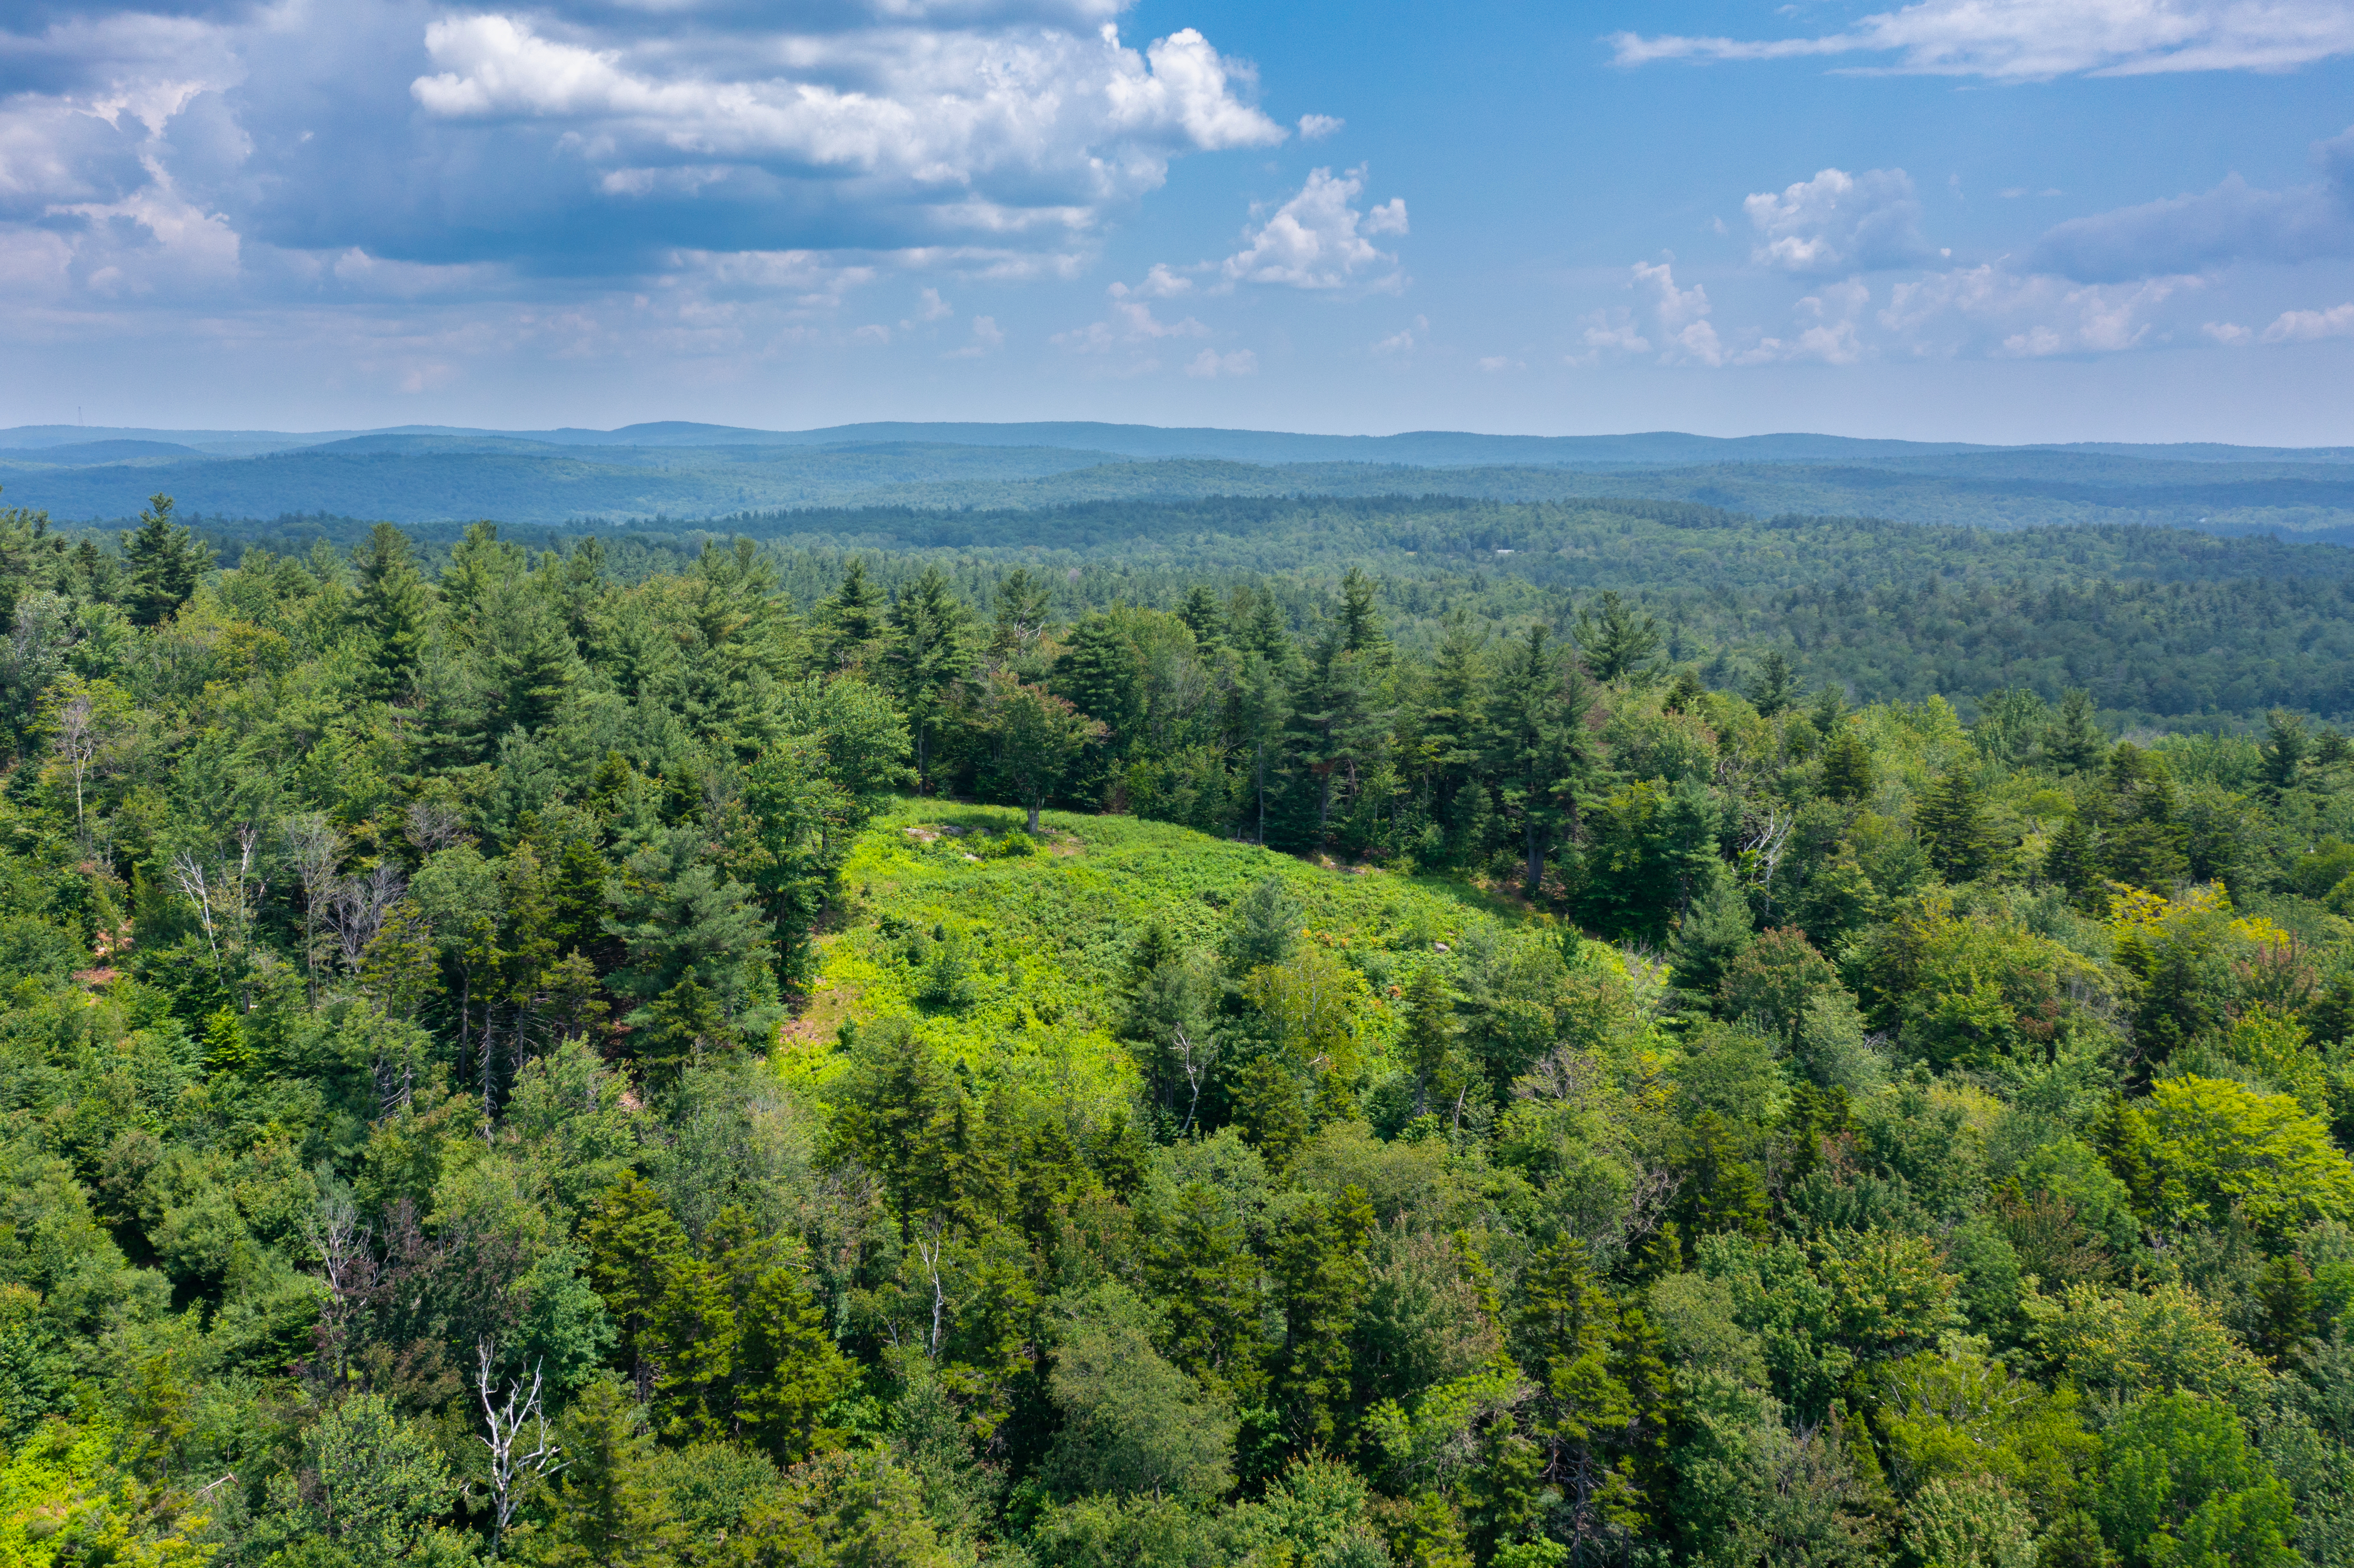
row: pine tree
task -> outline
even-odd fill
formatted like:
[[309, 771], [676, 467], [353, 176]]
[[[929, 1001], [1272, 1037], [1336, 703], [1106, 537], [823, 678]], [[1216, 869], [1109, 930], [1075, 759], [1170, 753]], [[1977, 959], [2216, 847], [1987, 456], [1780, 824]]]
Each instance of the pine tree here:
[[430, 592], [414, 563], [409, 538], [392, 524], [376, 524], [355, 554], [360, 583], [355, 610], [365, 638], [370, 667], [369, 690], [379, 698], [389, 698], [405, 690], [418, 665], [431, 614]]
[[1269, 1270], [1286, 1336], [1278, 1356], [1273, 1394], [1298, 1448], [1334, 1445], [1350, 1392], [1353, 1361], [1348, 1339], [1368, 1287], [1369, 1275], [1363, 1251], [1374, 1217], [1363, 1189], [1350, 1184], [1336, 1197], [1309, 1195], [1278, 1224], [1271, 1241]]
[[1847, 805], [1859, 804], [1870, 796], [1875, 784], [1875, 770], [1871, 754], [1855, 725], [1839, 722], [1832, 727], [1823, 751], [1821, 789], [1825, 797]]
[[1260, 1269], [1246, 1228], [1225, 1198], [1206, 1183], [1195, 1180], [1178, 1189], [1170, 1211], [1151, 1216], [1144, 1256], [1150, 1280], [1167, 1314], [1170, 1360], [1182, 1369], [1241, 1403], [1253, 1401], [1264, 1386]]
[[891, 635], [885, 662], [890, 687], [907, 718], [914, 745], [919, 792], [929, 787], [932, 747], [970, 661], [964, 646], [964, 610], [938, 566], [932, 564], [915, 584], [897, 594], [886, 618]]
[[1525, 1366], [1538, 1386], [1533, 1434], [1545, 1453], [1543, 1477], [1560, 1489], [1578, 1535], [1590, 1538], [1623, 1533], [1640, 1520], [1641, 1497], [1633, 1481], [1631, 1458], [1623, 1451], [1645, 1416], [1616, 1363], [1622, 1326], [1618, 1306], [1595, 1274], [1582, 1243], [1564, 1237], [1540, 1252], [1524, 1273], [1515, 1329]]
[[1387, 658], [1391, 643], [1381, 620], [1374, 582], [1360, 568], [1352, 565], [1342, 579], [1341, 644], [1345, 652], [1365, 655], [1377, 661]]
[[633, 1172], [627, 1172], [599, 1197], [582, 1223], [581, 1239], [589, 1253], [588, 1279], [620, 1333], [616, 1351], [642, 1393], [652, 1393], [662, 1375], [662, 1319], [672, 1280], [679, 1266], [693, 1260], [688, 1235], [652, 1186]]
[[1026, 660], [1052, 616], [1053, 584], [1046, 577], [1019, 567], [1001, 578], [995, 591], [993, 618], [987, 649], [991, 670], [1012, 670], [1023, 679], [1034, 678], [1039, 673], [1026, 668]]
[[600, 1378], [578, 1395], [567, 1418], [566, 1466], [548, 1498], [546, 1520], [513, 1536], [515, 1556], [531, 1568], [658, 1568], [673, 1561], [683, 1534], [675, 1511], [654, 1474], [655, 1449], [629, 1398], [617, 1383]]
[[868, 579], [864, 558], [854, 556], [846, 564], [837, 591], [822, 604], [818, 614], [827, 667], [837, 670], [863, 669], [877, 650], [885, 630], [885, 609], [880, 593]]
[[1934, 866], [1948, 883], [1974, 881], [1992, 865], [1998, 849], [1984, 816], [1983, 796], [1971, 774], [1958, 767], [1941, 777], [1914, 810], [1914, 828]]
[[212, 552], [185, 526], [174, 521], [174, 498], [156, 493], [141, 517], [141, 527], [122, 535], [122, 555], [131, 578], [127, 598], [129, 616], [135, 625], [154, 627], [192, 599], [199, 580], [212, 564]]
[[2262, 761], [2260, 775], [2264, 790], [2274, 799], [2297, 783], [2304, 762], [2313, 750], [2313, 741], [2307, 734], [2304, 718], [2275, 706], [2266, 715], [2267, 734], [2260, 747]]
[[2044, 878], [2065, 891], [2071, 903], [2081, 908], [2093, 908], [2102, 884], [2103, 857], [2096, 832], [2084, 811], [2072, 812], [2048, 841], [2042, 868]]
[[1546, 857], [1563, 833], [1575, 831], [1580, 794], [1593, 761], [1593, 742], [1585, 724], [1594, 700], [1584, 675], [1565, 668], [1550, 645], [1548, 629], [1541, 622], [1532, 624], [1498, 675], [1489, 707], [1486, 748], [1508, 810], [1519, 816], [1523, 840], [1526, 892], [1532, 898], [1541, 891]]
[[1646, 670], [1661, 639], [1655, 617], [1639, 613], [1615, 590], [1605, 590], [1593, 606], [1578, 609], [1574, 638], [1593, 679], [1606, 683]]
[[1437, 966], [1426, 964], [1416, 976], [1406, 994], [1407, 1021], [1395, 1050], [1415, 1074], [1416, 1117], [1430, 1110], [1430, 1093], [1435, 1085], [1445, 1095], [1462, 1087], [1453, 1049], [1457, 1034], [1454, 1000]]
[[1771, 649], [1761, 658], [1757, 670], [1744, 689], [1744, 694], [1762, 716], [1772, 717], [1792, 705], [1803, 689], [1794, 667], [1780, 649]]
[[2041, 745], [2044, 759], [2062, 774], [2082, 773], [2098, 766], [2108, 749], [2089, 692], [2080, 688], [2064, 691], [2059, 715], [2042, 734]]
[[1178, 612], [1179, 616], [1194, 636], [1196, 646], [1204, 652], [1214, 652], [1225, 647], [1225, 619], [1214, 589], [1205, 584], [1196, 584], [1189, 591]]

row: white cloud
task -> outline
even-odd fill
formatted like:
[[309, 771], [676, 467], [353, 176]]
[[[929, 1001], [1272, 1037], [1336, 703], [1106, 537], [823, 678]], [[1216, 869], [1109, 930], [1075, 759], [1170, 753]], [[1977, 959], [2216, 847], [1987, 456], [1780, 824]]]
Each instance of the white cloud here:
[[1187, 376], [1199, 378], [1210, 378], [1256, 375], [1257, 367], [1255, 353], [1247, 349], [1233, 351], [1223, 355], [1206, 347], [1184, 367]]
[[2227, 346], [2243, 345], [2252, 340], [2253, 334], [2246, 327], [2232, 323], [2211, 322], [2202, 324], [2200, 332], [2212, 341]]
[[1827, 287], [1799, 301], [1794, 311], [1799, 329], [1788, 338], [1767, 336], [1731, 357], [1731, 363], [1744, 366], [1811, 361], [1834, 366], [1852, 365], [1865, 356], [1865, 347], [1859, 335], [1858, 322], [1870, 302], [1870, 289], [1852, 280]]
[[943, 355], [947, 358], [979, 358], [1002, 346], [1007, 336], [991, 315], [976, 315], [971, 322], [971, 342]]
[[915, 318], [922, 322], [938, 321], [954, 313], [954, 309], [944, 301], [936, 288], [927, 286], [919, 291], [919, 306]]
[[873, 196], [909, 202], [948, 228], [1003, 234], [1035, 228], [1086, 228], [1098, 207], [1157, 187], [1175, 154], [1275, 144], [1287, 133], [1236, 92], [1250, 86], [1248, 70], [1222, 58], [1199, 32], [1186, 28], [1135, 51], [1106, 23], [1099, 34], [883, 29], [835, 37], [784, 37], [777, 54], [795, 69], [771, 75], [721, 72], [714, 61], [652, 41], [602, 48], [544, 36], [531, 20], [488, 13], [431, 22], [424, 42], [438, 72], [415, 79], [409, 90], [428, 114], [452, 121], [545, 123], [562, 132], [557, 147], [601, 169], [603, 187], [614, 195], [667, 194], [769, 177], [847, 176], [871, 184]]
[[1763, 60], [1863, 55], [1897, 57], [1865, 69], [1902, 73], [1981, 77], [2007, 80], [2040, 80], [2072, 75], [2118, 76], [2225, 69], [2278, 71], [2354, 52], [2354, 10], [2340, 0], [1923, 0], [1917, 4], [1864, 17], [1843, 33], [1763, 41], [1714, 37], [1611, 35], [1616, 64], [1628, 68], [1661, 60]]
[[1724, 363], [1724, 351], [1713, 325], [1706, 319], [1712, 310], [1704, 287], [1697, 284], [1687, 290], [1679, 288], [1673, 279], [1670, 262], [1636, 264], [1631, 270], [1631, 286], [1651, 294], [1651, 310], [1657, 323], [1663, 364], [1693, 363], [1712, 367]]
[[1246, 231], [1246, 247], [1223, 262], [1222, 274], [1228, 285], [1244, 281], [1318, 290], [1351, 288], [1392, 292], [1404, 286], [1394, 255], [1379, 250], [1363, 233], [1406, 233], [1406, 213], [1401, 197], [1362, 213], [1350, 204], [1364, 190], [1365, 170], [1361, 166], [1336, 177], [1326, 167], [1312, 170], [1299, 193], [1288, 199], [1259, 228]]
[[2084, 285], [2047, 274], [2018, 274], [1989, 263], [1896, 284], [1878, 320], [1908, 353], [1920, 356], [1977, 353], [1994, 357], [2031, 358], [2117, 353], [2147, 345], [2163, 336], [2154, 313], [2168, 301], [2202, 287], [2197, 278], [2173, 277], [2125, 285]]
[[1493, 374], [1527, 368], [1524, 362], [1504, 355], [1490, 355], [1479, 358], [1477, 363], [1483, 372]]
[[2348, 302], [2325, 310], [2302, 310], [2284, 313], [2263, 332], [2261, 341], [2268, 344], [2311, 342], [2330, 338], [2354, 336], [2354, 302]]
[[1165, 263], [1154, 263], [1143, 281], [1134, 286], [1117, 281], [1109, 286], [1108, 291], [1114, 299], [1163, 299], [1178, 297], [1194, 291], [1193, 281], [1176, 272]]
[[1909, 176], [1903, 170], [1869, 170], [1859, 175], [1827, 167], [1810, 180], [1794, 183], [1780, 192], [1747, 196], [1743, 207], [1759, 238], [1751, 258], [1759, 264], [1791, 273], [1820, 276], [1913, 265], [1930, 253], [1920, 229], [1921, 208]]
[[1345, 121], [1341, 118], [1314, 113], [1301, 115], [1298, 122], [1299, 133], [1303, 140], [1321, 140], [1338, 132], [1345, 124]]
[[1370, 345], [1370, 352], [1379, 357], [1402, 359], [1410, 357], [1417, 343], [1417, 334], [1427, 333], [1428, 323], [1426, 317], [1417, 315], [1411, 326], [1377, 341]]
[[2108, 281], [2204, 270], [2239, 260], [2282, 263], [2354, 255], [2354, 129], [2310, 149], [2322, 177], [2314, 185], [2276, 191], [2252, 187], [2235, 173], [2211, 189], [2063, 222], [2043, 236], [2031, 264], [2086, 281]]
[[1077, 354], [1105, 354], [1122, 346], [1133, 346], [1169, 338], [1198, 338], [1209, 335], [1209, 328], [1191, 315], [1171, 323], [1157, 319], [1149, 303], [1131, 301], [1116, 301], [1111, 308], [1114, 320], [1097, 322], [1079, 329], [1052, 335], [1050, 342]]
[[1631, 313], [1623, 307], [1589, 313], [1580, 320], [1585, 353], [1565, 356], [1565, 363], [1577, 366], [1595, 365], [1605, 359], [1650, 353], [1653, 345], [1636, 326]]

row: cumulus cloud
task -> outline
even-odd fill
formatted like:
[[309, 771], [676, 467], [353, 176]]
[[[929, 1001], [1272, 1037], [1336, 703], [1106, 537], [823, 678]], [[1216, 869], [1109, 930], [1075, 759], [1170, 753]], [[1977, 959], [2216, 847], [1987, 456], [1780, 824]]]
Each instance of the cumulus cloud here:
[[2112, 281], [2206, 270], [2239, 260], [2286, 263], [2354, 255], [2354, 129], [2311, 149], [2321, 177], [2310, 185], [2275, 191], [2249, 186], [2236, 173], [2210, 190], [2062, 222], [2044, 235], [2031, 261], [2035, 268], [2086, 281]]
[[2338, 0], [1923, 0], [1917, 4], [1867, 16], [1840, 33], [1771, 40], [1619, 33], [1610, 36], [1617, 65], [1634, 67], [1662, 60], [1767, 60], [1809, 58], [1879, 57], [1861, 69], [1900, 73], [1980, 77], [2006, 80], [2040, 80], [2073, 75], [2121, 76], [2208, 70], [2278, 71], [2354, 52], [2354, 10]]
[[1138, 301], [1115, 299], [1110, 320], [1097, 321], [1086, 326], [1053, 335], [1050, 342], [1071, 352], [1087, 355], [1100, 355], [1170, 338], [1197, 338], [1208, 336], [1210, 328], [1190, 315], [1174, 322], [1163, 322], [1155, 315], [1150, 304]]
[[[805, 6], [579, 0], [433, 15], [408, 0], [340, 0], [334, 6], [217, 0], [27, 2], [0, 16], [0, 273], [29, 289], [15, 305], [207, 300], [219, 306], [335, 308], [392, 297], [539, 298], [660, 285], [668, 302], [754, 305], [781, 322], [889, 270], [991, 279], [1073, 276], [1097, 249], [1105, 221], [1158, 187], [1176, 157], [1281, 143], [1291, 133], [1256, 107], [1256, 74], [1191, 28], [1131, 45], [1112, 26], [1122, 0], [821, 0]], [[812, 270], [822, 282], [774, 284], [771, 274]], [[912, 321], [943, 319], [936, 294]]]
[[1651, 312], [1656, 322], [1663, 364], [1691, 363], [1712, 367], [1725, 363], [1724, 349], [1709, 317], [1712, 309], [1704, 287], [1697, 284], [1681, 290], [1673, 280], [1671, 263], [1637, 263], [1631, 270], [1631, 286], [1649, 297]]
[[1917, 355], [1978, 352], [1995, 357], [2033, 358], [2117, 353], [2146, 345], [2164, 335], [2155, 313], [2168, 301], [2200, 289], [2199, 278], [2159, 278], [2125, 285], [2084, 285], [2047, 274], [2018, 274], [1988, 263], [1896, 284], [1878, 320], [1907, 350]]
[[1177, 272], [1164, 263], [1154, 263], [1141, 283], [1132, 285], [1114, 281], [1108, 291], [1114, 299], [1141, 298], [1146, 299], [1162, 299], [1177, 297], [1193, 292], [1194, 288], [1193, 280]]
[[1301, 116], [1298, 122], [1299, 132], [1303, 140], [1321, 140], [1338, 132], [1345, 124], [1345, 121], [1340, 118], [1311, 112]]
[[1797, 329], [1787, 337], [1766, 335], [1731, 357], [1731, 363], [1744, 366], [1810, 361], [1833, 366], [1853, 365], [1866, 356], [1858, 321], [1870, 303], [1870, 290], [1860, 281], [1851, 280], [1825, 288], [1800, 300], [1793, 312]]
[[1393, 291], [1404, 286], [1396, 257], [1375, 247], [1367, 236], [1407, 233], [1406, 208], [1400, 197], [1362, 212], [1351, 204], [1363, 192], [1366, 171], [1363, 165], [1336, 176], [1327, 167], [1312, 170], [1301, 190], [1281, 205], [1261, 226], [1246, 231], [1246, 248], [1226, 259], [1219, 270], [1227, 285], [1246, 282], [1326, 291], [1348, 288]]
[[2302, 310], [2284, 313], [2263, 332], [2261, 341], [2267, 344], [2312, 342], [2330, 338], [2354, 336], [2354, 302], [2348, 302], [2325, 310]]
[[1206, 379], [1256, 375], [1257, 367], [1255, 352], [1246, 349], [1232, 351], [1224, 355], [1205, 348], [1184, 366], [1187, 376]]
[[944, 358], [980, 358], [1003, 345], [1006, 335], [991, 315], [976, 315], [971, 322], [971, 341], [960, 347], [944, 354]]
[[527, 17], [486, 14], [439, 19], [425, 28], [425, 49], [438, 70], [414, 78], [408, 90], [429, 116], [541, 144], [553, 155], [578, 159], [606, 196], [734, 206], [766, 197], [838, 213], [842, 223], [986, 242], [1031, 232], [1088, 229], [1103, 208], [1158, 187], [1173, 155], [1272, 144], [1287, 133], [1246, 99], [1251, 74], [1189, 27], [1134, 50], [1107, 23], [1099, 32], [875, 29], [848, 34], [774, 37], [738, 65], [657, 38], [601, 46], [550, 36]]
[[1914, 265], [1931, 253], [1920, 228], [1921, 210], [1911, 178], [1903, 170], [1867, 170], [1860, 175], [1828, 167], [1809, 180], [1794, 183], [1779, 193], [1751, 194], [1743, 207], [1759, 238], [1751, 256], [1756, 263], [1794, 274], [1824, 276]]
[[1580, 319], [1582, 352], [1564, 356], [1564, 362], [1574, 366], [1591, 366], [1601, 362], [1650, 352], [1652, 344], [1635, 324], [1631, 313], [1625, 306], [1589, 313]]

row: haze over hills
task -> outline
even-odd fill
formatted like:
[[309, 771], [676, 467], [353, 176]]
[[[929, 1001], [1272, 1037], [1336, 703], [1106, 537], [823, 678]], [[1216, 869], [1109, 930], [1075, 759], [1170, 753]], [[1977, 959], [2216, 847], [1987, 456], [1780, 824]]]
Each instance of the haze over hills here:
[[44, 426], [0, 431], [0, 481], [7, 503], [46, 510], [59, 524], [119, 523], [161, 492], [217, 529], [243, 521], [312, 514], [426, 525], [486, 518], [521, 525], [695, 524], [812, 506], [1024, 508], [1122, 500], [1177, 501], [1212, 496], [1437, 494], [1515, 502], [1609, 498], [1684, 501], [1765, 516], [1797, 511], [1999, 528], [2075, 522], [2117, 522], [2354, 542], [2354, 448], [2243, 448], [2208, 444], [1993, 447], [1796, 434], [1716, 438], [1670, 432], [1562, 438], [1427, 431], [1373, 437], [1064, 422], [1016, 424], [875, 423], [785, 432], [663, 421], [609, 430], [494, 431], [435, 426], [310, 433]]

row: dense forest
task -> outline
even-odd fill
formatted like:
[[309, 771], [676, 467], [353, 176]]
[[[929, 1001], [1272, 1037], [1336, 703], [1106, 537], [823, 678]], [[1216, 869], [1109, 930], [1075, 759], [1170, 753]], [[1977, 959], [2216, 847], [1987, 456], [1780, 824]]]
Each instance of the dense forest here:
[[[2025, 536], [2015, 584], [1946, 577], [1903, 534], [1868, 593], [1821, 566], [1869, 525], [1792, 520], [1782, 550], [1682, 597], [1504, 570], [1479, 516], [1345, 565], [1170, 554], [1096, 599], [1119, 564], [854, 543], [521, 546], [482, 524], [429, 551], [389, 524], [292, 556], [251, 545], [225, 567], [162, 497], [117, 541], [0, 512], [0, 1560], [11, 1568], [775, 1565], [1559, 1568], [1574, 1563], [1941, 1568], [2297, 1568], [2354, 1560], [2354, 743], [2340, 732], [2344, 573], [2325, 551], [2083, 529]], [[1884, 701], [1824, 650], [1975, 617], [2031, 647]], [[2196, 675], [2253, 727], [2118, 738], [2095, 683]], [[1698, 508], [1558, 518], [1564, 549], [1735, 532]], [[1740, 644], [1725, 630], [1772, 605], [1776, 637]], [[2271, 567], [2174, 569], [2195, 548]]]
[[[1586, 597], [1615, 590], [1660, 626], [1664, 658], [1705, 667], [1713, 684], [1731, 685], [1777, 652], [1816, 686], [1837, 684], [1860, 702], [1915, 702], [1946, 694], [1969, 715], [1979, 694], [2020, 687], [2052, 703], [2081, 687], [2111, 727], [2256, 728], [2273, 705], [2354, 722], [2349, 607], [2354, 604], [2354, 554], [2336, 546], [2136, 526], [2050, 527], [1993, 532], [1849, 517], [1756, 517], [1700, 505], [1622, 500], [1568, 505], [1507, 504], [1445, 496], [1226, 498], [1177, 503], [1127, 503], [979, 512], [864, 507], [739, 514], [704, 532], [680, 525], [530, 536], [566, 555], [587, 542], [599, 571], [622, 582], [688, 568], [707, 542], [757, 541], [779, 588], [803, 607], [827, 598], [854, 556], [879, 591], [893, 594], [936, 567], [959, 597], [986, 611], [1003, 577], [1025, 570], [1062, 620], [1124, 606], [1178, 610], [1197, 588], [1273, 594], [1286, 629], [1304, 640], [1350, 570], [1369, 574], [1393, 638], [1416, 659], [1434, 655], [1458, 613], [1496, 636], [1535, 619], [1564, 636]], [[318, 515], [257, 524], [210, 519], [196, 527], [229, 560], [258, 545], [284, 556], [362, 543], [374, 524]], [[441, 567], [477, 524], [421, 530], [420, 561]]]

